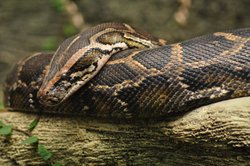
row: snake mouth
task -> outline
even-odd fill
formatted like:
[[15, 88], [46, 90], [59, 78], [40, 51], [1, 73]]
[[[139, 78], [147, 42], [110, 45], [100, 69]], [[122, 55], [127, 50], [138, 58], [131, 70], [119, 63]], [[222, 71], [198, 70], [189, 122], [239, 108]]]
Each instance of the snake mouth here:
[[59, 93], [55, 91], [57, 90], [50, 92], [47, 91], [46, 93], [40, 92], [38, 92], [37, 96], [39, 101], [42, 105], [49, 106], [56, 106], [60, 104], [61, 102], [65, 100], [64, 97], [65, 99], [65, 95], [62, 94], [66, 94], [61, 91], [60, 93]]
[[38, 98], [40, 103], [47, 106], [55, 106], [59, 104], [58, 101], [58, 99], [56, 98], [52, 98], [48, 99], [48, 97], [46, 97], [42, 96]]
[[[82, 80], [79, 78], [80, 80], [77, 81], [73, 83], [72, 81], [72, 83], [68, 81], [61, 81], [54, 85], [48, 89], [43, 87], [38, 91], [37, 96], [38, 99], [41, 104], [47, 106], [56, 106], [58, 105], [67, 99], [74, 93], [86, 82]], [[87, 76], [89, 75], [84, 75]]]

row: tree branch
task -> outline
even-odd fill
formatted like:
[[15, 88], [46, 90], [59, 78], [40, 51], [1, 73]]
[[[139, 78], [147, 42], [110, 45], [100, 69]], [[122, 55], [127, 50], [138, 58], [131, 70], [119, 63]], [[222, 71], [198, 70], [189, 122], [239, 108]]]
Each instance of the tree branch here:
[[[53, 154], [53, 160], [61, 162], [64, 165], [80, 165], [84, 164], [105, 165], [158, 165], [162, 164], [175, 165], [235, 165], [244, 164], [246, 165], [250, 163], [250, 97], [231, 100], [218, 103], [197, 109], [180, 117], [170, 118], [168, 120], [154, 123], [140, 121], [127, 123], [101, 119], [74, 117], [62, 117], [47, 115], [42, 116], [38, 125], [32, 133], [38, 137], [41, 143], [47, 147]], [[31, 165], [46, 164], [38, 155], [32, 145], [23, 145], [19, 144], [28, 136], [19, 132], [14, 131], [11, 137], [7, 142], [4, 137], [0, 137], [0, 165], [16, 164]], [[25, 129], [28, 124], [37, 117], [36, 115], [13, 112], [1, 112], [0, 117], [1, 121], [8, 122], [21, 129]]]

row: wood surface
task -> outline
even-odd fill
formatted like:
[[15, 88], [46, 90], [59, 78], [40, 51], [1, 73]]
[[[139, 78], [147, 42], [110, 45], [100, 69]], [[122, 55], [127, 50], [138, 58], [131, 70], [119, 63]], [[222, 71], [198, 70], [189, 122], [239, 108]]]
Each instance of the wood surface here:
[[[170, 117], [164, 121], [157, 122], [153, 121], [125, 121], [66, 116], [60, 117], [53, 115], [42, 115], [38, 125], [32, 134], [38, 136], [40, 143], [44, 144], [53, 154], [53, 161], [57, 161], [65, 165], [250, 165], [250, 96], [243, 98], [225, 101], [200, 108], [178, 117]], [[10, 139], [0, 136], [0, 165], [48, 165], [38, 155], [34, 146], [19, 144], [28, 137], [22, 132], [14, 131]], [[13, 124], [16, 128], [24, 130], [29, 123], [38, 116], [35, 115], [16, 112], [9, 112], [5, 111], [0, 113], [0, 119], [7, 124]]]

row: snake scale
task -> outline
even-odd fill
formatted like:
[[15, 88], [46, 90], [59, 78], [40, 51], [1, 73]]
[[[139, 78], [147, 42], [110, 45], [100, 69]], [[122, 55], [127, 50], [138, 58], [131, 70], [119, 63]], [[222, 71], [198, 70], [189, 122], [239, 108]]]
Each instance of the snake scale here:
[[14, 68], [6, 80], [4, 95], [6, 107], [11, 110], [65, 114], [74, 114], [78, 115], [108, 118], [163, 118], [173, 114], [181, 114], [211, 103], [234, 98], [250, 96], [250, 28], [239, 29], [223, 32], [219, 32], [199, 37], [189, 40], [173, 44], [166, 44], [164, 40], [155, 37], [145, 32], [132, 27], [126, 24], [116, 23], [105, 23], [92, 28], [66, 40], [61, 44], [55, 53], [37, 53], [19, 62]]

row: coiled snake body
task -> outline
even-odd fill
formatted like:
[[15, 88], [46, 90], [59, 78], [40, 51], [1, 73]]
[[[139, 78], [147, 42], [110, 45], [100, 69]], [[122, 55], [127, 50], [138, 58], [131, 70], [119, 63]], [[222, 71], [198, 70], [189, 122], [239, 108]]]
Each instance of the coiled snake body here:
[[68, 114], [79, 114], [85, 116], [111, 117], [122, 118], [161, 118], [173, 113], [187, 112], [195, 108], [215, 102], [239, 97], [250, 96], [250, 28], [215, 33], [174, 44], [166, 45], [164, 41], [156, 38], [151, 35], [133, 28], [126, 24], [112, 23], [99, 25], [87, 31], [68, 39], [60, 45], [55, 54], [49, 53], [38, 53], [19, 62], [7, 78], [5, 89], [5, 105], [10, 109], [27, 111]]

